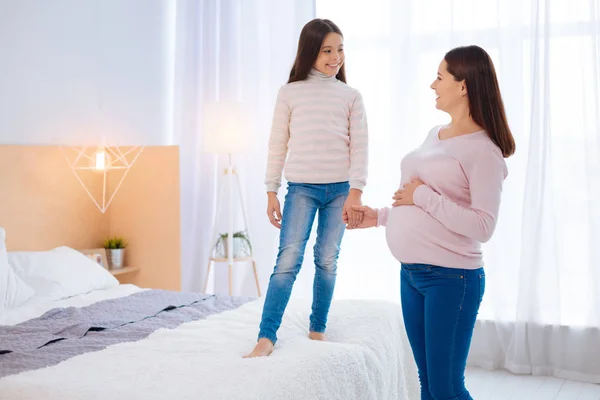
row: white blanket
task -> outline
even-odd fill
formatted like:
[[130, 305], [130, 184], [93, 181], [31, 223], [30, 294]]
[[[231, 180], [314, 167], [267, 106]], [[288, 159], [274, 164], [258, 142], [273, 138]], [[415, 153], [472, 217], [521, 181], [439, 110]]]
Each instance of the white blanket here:
[[0, 380], [0, 399], [20, 400], [127, 399], [285, 400], [354, 400], [410, 400], [419, 398], [417, 373], [403, 326], [400, 306], [389, 302], [340, 300], [333, 302], [328, 323], [327, 342], [310, 341], [307, 330], [310, 305], [304, 301], [291, 301], [278, 334], [279, 340], [272, 356], [245, 360], [241, 357], [254, 347], [262, 308], [262, 298], [236, 309], [183, 325], [173, 330], [160, 329], [142, 341], [114, 345], [104, 350], [75, 357], [52, 367], [11, 376]]

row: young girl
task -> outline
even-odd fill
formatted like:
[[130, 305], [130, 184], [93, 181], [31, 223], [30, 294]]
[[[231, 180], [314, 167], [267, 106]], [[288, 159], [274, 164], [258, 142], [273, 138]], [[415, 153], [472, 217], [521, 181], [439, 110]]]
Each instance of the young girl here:
[[[267, 214], [272, 224], [280, 230], [280, 241], [278, 254], [265, 299], [257, 346], [247, 357], [266, 356], [272, 352], [285, 309], [289, 300], [293, 284], [302, 265], [305, 249], [315, 217], [318, 213], [317, 239], [314, 249], [315, 271], [309, 338], [323, 341], [327, 319], [336, 279], [336, 263], [346, 225], [356, 228], [363, 214], [352, 209], [352, 205], [361, 205], [362, 191], [366, 183], [368, 148], [367, 122], [361, 94], [346, 84], [342, 33], [334, 23], [325, 19], [314, 19], [305, 25], [301, 31], [296, 58], [287, 83], [278, 92], [270, 138], [266, 182], [268, 201]], [[284, 167], [288, 184], [282, 217], [277, 196]]]
[[423, 144], [403, 159], [401, 165], [401, 188], [394, 195], [394, 208], [375, 210], [365, 206], [354, 207], [365, 214], [359, 228], [385, 225], [388, 245], [392, 253], [401, 263], [401, 299], [405, 326], [419, 373], [422, 400], [443, 399], [473, 400], [464, 385], [464, 372], [477, 313], [485, 291], [485, 279], [481, 243], [488, 241], [494, 232], [499, 211], [503, 182], [508, 173], [504, 159], [515, 153], [515, 143], [507, 122], [494, 67], [489, 55], [477, 45], [450, 50], [440, 64], [436, 80], [430, 85], [437, 95], [435, 107], [451, 115], [451, 124], [432, 128]]

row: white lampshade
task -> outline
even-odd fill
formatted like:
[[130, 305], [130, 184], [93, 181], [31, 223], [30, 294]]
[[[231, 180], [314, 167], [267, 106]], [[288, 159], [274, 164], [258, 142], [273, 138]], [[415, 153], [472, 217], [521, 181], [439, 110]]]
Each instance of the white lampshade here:
[[203, 128], [204, 150], [206, 152], [226, 154], [241, 153], [248, 147], [253, 130], [253, 126], [252, 119], [248, 110], [241, 102], [223, 102], [208, 103], [204, 108], [203, 115]]

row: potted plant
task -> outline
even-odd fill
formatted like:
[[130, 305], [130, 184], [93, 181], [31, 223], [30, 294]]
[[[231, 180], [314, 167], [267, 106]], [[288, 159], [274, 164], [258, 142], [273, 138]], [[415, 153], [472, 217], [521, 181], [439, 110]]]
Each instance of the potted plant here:
[[[235, 258], [243, 256], [248, 256], [252, 254], [252, 247], [247, 233], [243, 231], [238, 231], [233, 234], [233, 257]], [[222, 258], [229, 258], [228, 245], [228, 233], [221, 233], [215, 245], [215, 250], [218, 256]]]
[[107, 238], [104, 242], [104, 248], [106, 249], [108, 262], [110, 268], [117, 269], [123, 267], [124, 254], [127, 244], [123, 237], [116, 236]]

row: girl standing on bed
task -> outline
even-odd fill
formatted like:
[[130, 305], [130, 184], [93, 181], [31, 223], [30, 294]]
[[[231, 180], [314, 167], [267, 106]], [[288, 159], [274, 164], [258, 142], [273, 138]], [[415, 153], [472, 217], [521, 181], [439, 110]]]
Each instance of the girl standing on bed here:
[[[316, 340], [323, 340], [336, 279], [337, 260], [346, 225], [356, 227], [363, 215], [351, 208], [361, 204], [362, 190], [366, 184], [368, 149], [367, 121], [361, 94], [346, 84], [344, 64], [345, 59], [342, 33], [334, 23], [326, 19], [314, 19], [304, 26], [300, 35], [296, 58], [290, 73], [288, 83], [279, 89], [271, 130], [266, 178], [266, 187], [268, 198], [267, 214], [272, 225], [280, 229], [279, 249], [275, 267], [271, 276], [265, 300], [256, 347], [247, 357], [266, 356], [272, 352], [277, 339], [277, 333], [297, 275], [302, 265], [305, 249], [315, 218], [318, 214], [317, 238], [314, 248], [315, 273], [309, 338]], [[287, 189], [282, 216], [277, 195], [284, 166]]]
[[422, 400], [441, 399], [472, 399], [464, 384], [464, 373], [472, 335], [478, 311], [485, 289], [485, 280], [481, 244], [489, 240], [493, 234], [498, 216], [503, 182], [507, 175], [507, 167], [504, 160], [515, 152], [515, 142], [508, 125], [494, 67], [489, 55], [478, 46], [458, 47], [447, 53], [439, 66], [437, 77], [431, 86], [437, 95], [435, 107], [451, 115], [451, 124], [432, 128], [422, 145], [403, 159], [401, 165], [401, 188], [393, 194], [393, 208], [375, 210], [365, 206], [354, 207], [365, 214], [359, 228], [387, 225], [386, 237], [391, 252], [401, 263], [401, 299], [405, 327], [419, 372]]

